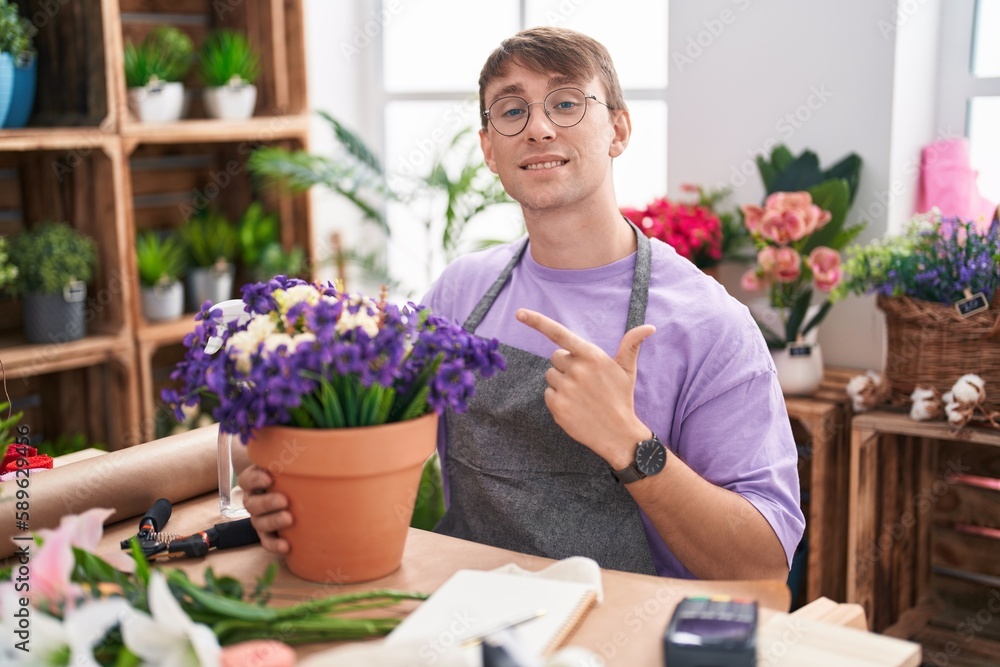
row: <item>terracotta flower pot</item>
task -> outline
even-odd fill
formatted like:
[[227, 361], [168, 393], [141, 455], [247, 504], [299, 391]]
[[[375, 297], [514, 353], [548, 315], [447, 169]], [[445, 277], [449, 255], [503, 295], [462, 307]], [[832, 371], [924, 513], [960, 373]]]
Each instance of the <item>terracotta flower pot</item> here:
[[248, 444], [248, 457], [258, 466], [270, 472], [275, 479], [274, 490], [287, 496], [295, 525], [279, 534], [291, 544], [286, 560], [291, 573], [309, 580], [328, 583], [353, 583], [373, 580], [389, 574], [399, 567], [424, 463], [436, 448], [438, 416], [433, 413], [413, 420], [372, 427], [336, 429], [308, 429], [285, 427], [266, 427], [258, 430]]

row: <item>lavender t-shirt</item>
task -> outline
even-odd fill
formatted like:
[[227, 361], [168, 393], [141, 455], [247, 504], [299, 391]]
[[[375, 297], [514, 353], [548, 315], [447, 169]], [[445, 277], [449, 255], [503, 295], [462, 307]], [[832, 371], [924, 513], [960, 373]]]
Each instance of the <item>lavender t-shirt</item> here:
[[[783, 545], [789, 565], [805, 526], [799, 503], [797, 455], [783, 398], [770, 357], [758, 328], [745, 307], [665, 243], [652, 240], [652, 270], [645, 321], [657, 328], [640, 349], [635, 397], [636, 415], [681, 459], [708, 481], [742, 495], [766, 518]], [[546, 358], [557, 348], [553, 342], [515, 319], [517, 308], [529, 308], [545, 314], [614, 356], [625, 330], [635, 254], [608, 265], [590, 269], [566, 270], [547, 268], [533, 261], [530, 246], [475, 333]], [[521, 245], [520, 241], [460, 257], [443, 272], [422, 301], [436, 313], [463, 322]], [[693, 578], [693, 574], [674, 557], [645, 515], [641, 514], [654, 563], [661, 576]]]

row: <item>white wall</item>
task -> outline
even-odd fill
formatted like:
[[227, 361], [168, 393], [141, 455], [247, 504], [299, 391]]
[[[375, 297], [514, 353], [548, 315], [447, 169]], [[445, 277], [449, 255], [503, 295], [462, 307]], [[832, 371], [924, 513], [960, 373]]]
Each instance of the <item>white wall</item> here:
[[[934, 86], [933, 52], [919, 57], [907, 73], [927, 72], [894, 91], [898, 68], [894, 65], [898, 34], [910, 30], [910, 44], [935, 20], [937, 0], [915, 3], [916, 9], [907, 22], [898, 22], [892, 0], [847, 0], [803, 3], [793, 0], [712, 0], [698, 3], [671, 2], [670, 28], [671, 62], [668, 105], [669, 192], [676, 195], [682, 182], [733, 186], [732, 205], [759, 201], [764, 194], [752, 157], [782, 142], [796, 154], [807, 148], [816, 152], [825, 168], [850, 152], [857, 152], [864, 161], [861, 184], [848, 221], [868, 220], [862, 241], [883, 235], [887, 229], [886, 192], [893, 177], [929, 132], [932, 101], [926, 112], [910, 109], [909, 124], [893, 133], [893, 122], [905, 109], [893, 107], [895, 92], [913, 102]], [[882, 319], [871, 298], [851, 298], [836, 305], [821, 327], [820, 339], [827, 364], [881, 369], [883, 353]], [[722, 281], [742, 300], [749, 297], [738, 288], [739, 267], [726, 269]]]

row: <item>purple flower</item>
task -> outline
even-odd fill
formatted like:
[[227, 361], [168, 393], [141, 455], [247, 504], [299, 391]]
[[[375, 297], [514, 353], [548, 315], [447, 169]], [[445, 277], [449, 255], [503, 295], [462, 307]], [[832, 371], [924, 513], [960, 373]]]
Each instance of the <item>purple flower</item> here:
[[[410, 419], [430, 411], [464, 411], [474, 393], [477, 377], [489, 377], [505, 367], [496, 342], [478, 338], [453, 323], [411, 303], [401, 308], [339, 293], [333, 285], [312, 286], [323, 298], [308, 295], [308, 290], [297, 289], [277, 300], [274, 292], [307, 285], [304, 281], [279, 276], [268, 282], [244, 286], [242, 293], [252, 320], [242, 325], [221, 322], [221, 312], [203, 306], [196, 331], [185, 338], [186, 355], [170, 375], [175, 384], [161, 395], [180, 417], [182, 405], [197, 405], [204, 396], [214, 396], [219, 403], [213, 412], [225, 432], [237, 433], [245, 443], [256, 429], [270, 424], [325, 428], [366, 425]], [[213, 355], [204, 354], [205, 343], [217, 334], [223, 341], [223, 350]], [[352, 318], [342, 332], [336, 331], [343, 316]], [[285, 322], [295, 322], [295, 330], [285, 330]]]

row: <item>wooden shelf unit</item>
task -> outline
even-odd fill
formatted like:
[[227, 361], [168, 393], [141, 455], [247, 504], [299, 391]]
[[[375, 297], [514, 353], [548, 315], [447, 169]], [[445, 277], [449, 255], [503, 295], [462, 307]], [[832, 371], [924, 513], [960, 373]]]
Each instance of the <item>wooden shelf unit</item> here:
[[[28, 128], [0, 131], [0, 234], [9, 236], [47, 219], [64, 220], [96, 239], [100, 263], [89, 293], [88, 336], [80, 341], [55, 345], [28, 345], [23, 341], [20, 299], [0, 295], [0, 357], [9, 379], [98, 392], [114, 400], [78, 400], [77, 411], [103, 410], [110, 414], [78, 418], [70, 401], [52, 407], [37, 403], [62, 393], [49, 390], [26, 394], [40, 412], [59, 416], [69, 427], [87, 426], [86, 435], [116, 449], [154, 438], [160, 389], [171, 364], [175, 363], [183, 336], [194, 329], [193, 312], [169, 323], [147, 323], [141, 315], [139, 282], [134, 250], [137, 230], [174, 228], [182, 224], [193, 205], [210, 203], [234, 221], [257, 199], [280, 218], [283, 245], [303, 247], [311, 259], [312, 229], [308, 196], [291, 197], [257, 190], [246, 172], [246, 158], [261, 145], [307, 149], [309, 125], [302, 0], [267, 0], [221, 3], [210, 0], [83, 0], [54, 7], [40, 0], [16, 0], [22, 15], [37, 19], [38, 91]], [[244, 30], [262, 57], [255, 117], [238, 122], [206, 118], [201, 100], [202, 84], [194, 70], [185, 82], [190, 104], [184, 119], [175, 123], [143, 124], [128, 112], [122, 50], [126, 41], [138, 41], [157, 25], [173, 25], [191, 35], [197, 48], [212, 28]], [[52, 417], [45, 417], [47, 432], [55, 429]]]

